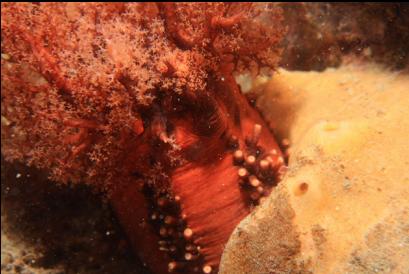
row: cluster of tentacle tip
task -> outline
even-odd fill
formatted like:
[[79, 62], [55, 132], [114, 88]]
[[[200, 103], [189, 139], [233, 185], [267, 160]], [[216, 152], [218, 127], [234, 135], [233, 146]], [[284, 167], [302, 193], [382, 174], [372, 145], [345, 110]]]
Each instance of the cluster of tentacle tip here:
[[150, 220], [160, 238], [158, 245], [161, 252], [166, 252], [171, 259], [168, 264], [168, 271], [171, 273], [203, 273], [207, 274], [215, 272], [210, 265], [205, 264], [201, 251], [201, 247], [195, 243], [195, 236], [192, 229], [188, 227], [185, 215], [181, 213], [180, 200], [180, 196], [174, 196], [168, 192], [164, 191], [156, 195], [153, 188], [148, 188], [147, 196], [150, 196], [152, 210], [150, 214]]
[[[262, 198], [268, 195], [272, 187], [276, 185], [278, 180], [283, 176], [286, 170], [285, 161], [276, 149], [267, 150], [258, 144], [262, 128], [260, 124], [255, 124], [253, 130], [252, 135], [245, 140], [245, 143], [241, 148], [238, 142], [233, 153], [233, 164], [238, 167], [237, 173], [239, 185], [253, 204], [258, 204]], [[232, 139], [235, 139], [233, 135]]]

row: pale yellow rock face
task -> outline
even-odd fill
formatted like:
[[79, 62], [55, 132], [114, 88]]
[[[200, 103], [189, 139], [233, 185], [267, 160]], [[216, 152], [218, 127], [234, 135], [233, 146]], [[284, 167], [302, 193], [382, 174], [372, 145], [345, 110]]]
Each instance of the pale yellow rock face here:
[[[339, 69], [330, 69], [323, 72], [295, 72], [279, 71], [260, 94], [257, 104], [279, 135], [289, 137], [292, 143], [289, 170], [281, 184], [268, 199], [239, 225], [231, 237], [223, 255], [220, 273], [409, 273], [409, 75], [387, 72], [370, 65], [350, 65]], [[285, 252], [284, 246], [291, 246], [291, 252]], [[285, 233], [281, 231], [280, 226], [286, 227]]]

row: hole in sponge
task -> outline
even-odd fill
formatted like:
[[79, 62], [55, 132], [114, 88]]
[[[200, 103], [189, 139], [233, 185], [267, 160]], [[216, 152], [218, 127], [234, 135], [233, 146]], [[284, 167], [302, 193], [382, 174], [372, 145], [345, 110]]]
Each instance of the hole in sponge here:
[[303, 182], [299, 184], [295, 190], [294, 193], [295, 196], [300, 196], [304, 194], [308, 191], [309, 186], [308, 183], [304, 182]]

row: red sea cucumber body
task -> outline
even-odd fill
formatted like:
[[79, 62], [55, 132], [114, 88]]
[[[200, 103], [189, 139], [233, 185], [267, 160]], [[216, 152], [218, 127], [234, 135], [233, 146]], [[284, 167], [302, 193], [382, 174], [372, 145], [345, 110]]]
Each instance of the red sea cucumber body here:
[[[155, 272], [160, 273], [170, 270], [173, 262], [179, 264], [182, 272], [189, 273], [209, 265], [212, 271], [216, 272], [223, 248], [235, 226], [250, 212], [250, 205], [258, 203], [261, 197], [267, 195], [277, 181], [279, 167], [283, 165], [281, 152], [272, 135], [258, 113], [251, 107], [244, 96], [239, 91], [231, 76], [224, 75], [224, 81], [218, 80], [216, 87], [224, 91], [230, 100], [216, 100], [215, 104], [223, 110], [222, 115], [230, 117], [235, 115], [225, 110], [237, 110], [241, 120], [236, 124], [233, 119], [228, 119], [226, 124], [222, 123], [223, 127], [213, 132], [211, 136], [202, 136], [195, 134], [194, 122], [205, 122], [177, 118], [174, 122], [176, 144], [180, 144], [180, 153], [192, 154], [189, 161], [180, 165], [169, 172], [169, 189], [167, 198], [171, 204], [175, 196], [179, 197], [177, 201], [181, 211], [173, 217], [178, 221], [183, 220], [184, 224], [177, 228], [182, 235], [184, 229], [189, 229], [193, 232], [192, 239], [185, 239], [184, 235], [167, 236], [162, 234], [157, 230], [167, 226], [163, 217], [155, 231], [149, 224], [151, 216], [145, 212], [155, 212], [146, 208], [144, 202], [135, 203], [144, 199], [133, 183], [117, 191], [112, 201], [127, 231], [132, 243], [141, 250], [140, 256], [150, 265], [156, 268]], [[259, 150], [254, 169], [248, 166], [249, 173], [253, 174], [260, 179], [260, 184], [264, 187], [263, 191], [259, 196], [252, 200], [250, 196], [252, 190], [241, 186], [238, 171], [239, 167], [235, 163], [234, 152], [239, 150], [246, 151], [247, 157], [251, 154], [257, 155], [254, 147]], [[259, 166], [261, 160], [270, 156], [272, 160], [269, 167], [271, 172], [264, 178]], [[253, 143], [255, 125], [261, 126], [261, 131], [256, 144]], [[185, 249], [191, 243], [200, 248], [200, 252], [191, 253]], [[160, 241], [169, 243], [162, 254], [150, 255], [161, 249]], [[173, 244], [178, 247], [175, 254], [168, 250]], [[193, 262], [185, 259], [186, 255], [197, 256]], [[150, 232], [156, 235], [146, 237]], [[269, 156], [270, 151], [276, 152]]]
[[18, 160], [45, 169], [56, 182], [85, 182], [106, 193], [136, 252], [154, 273], [178, 272], [189, 273], [193, 272], [216, 273], [223, 247], [235, 226], [276, 185], [284, 161], [272, 134], [256, 110], [252, 108], [234, 80], [233, 74], [248, 70], [255, 75], [264, 67], [275, 68], [279, 51], [276, 46], [283, 34], [280, 12], [266, 4], [193, 3], [2, 3], [2, 152], [8, 160]]

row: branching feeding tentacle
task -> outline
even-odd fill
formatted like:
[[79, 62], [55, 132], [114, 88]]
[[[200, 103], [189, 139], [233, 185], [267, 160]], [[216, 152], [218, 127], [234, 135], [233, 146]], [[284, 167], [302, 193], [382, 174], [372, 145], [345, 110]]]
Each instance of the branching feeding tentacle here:
[[178, 24], [178, 19], [176, 13], [176, 8], [175, 4], [170, 2], [164, 3], [157, 3], [157, 4], [163, 15], [167, 29], [168, 34], [172, 37], [176, 44], [182, 49], [190, 49], [196, 45], [197, 41], [195, 41], [193, 37], [188, 34], [187, 31], [182, 28], [180, 28], [180, 24]]

